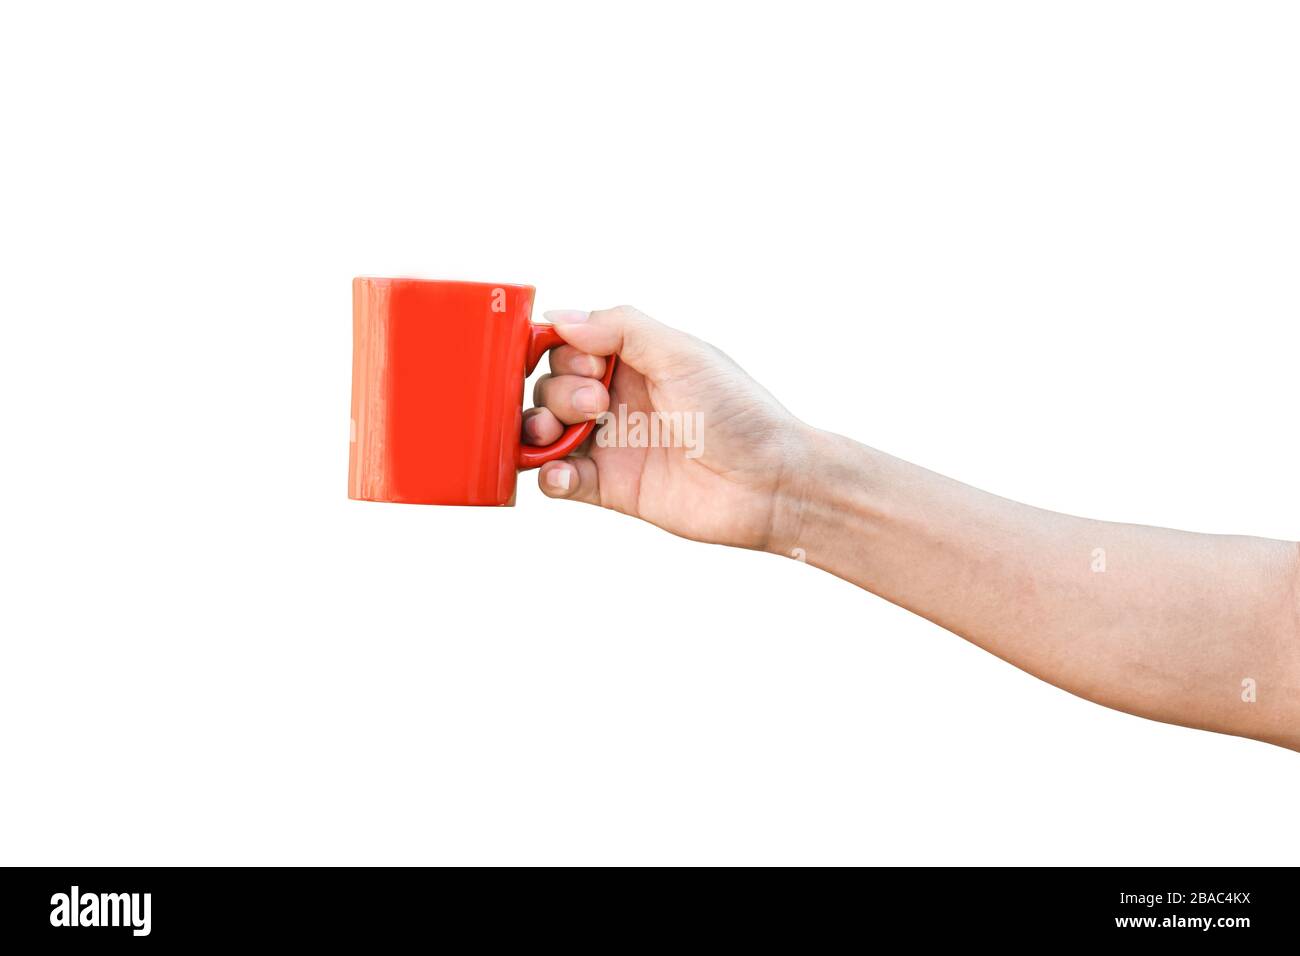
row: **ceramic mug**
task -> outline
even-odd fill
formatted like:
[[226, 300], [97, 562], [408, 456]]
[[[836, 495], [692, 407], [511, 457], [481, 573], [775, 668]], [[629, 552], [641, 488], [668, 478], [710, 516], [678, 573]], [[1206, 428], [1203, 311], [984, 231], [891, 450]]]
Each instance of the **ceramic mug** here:
[[[521, 444], [523, 386], [545, 351], [564, 343], [551, 326], [531, 323], [534, 288], [522, 285], [364, 277], [353, 279], [353, 365], [349, 497], [360, 500], [451, 505], [513, 505], [518, 472], [570, 454], [593, 432], [594, 420], [569, 426], [557, 441], [541, 448]], [[610, 356], [602, 382], [608, 389], [617, 360]]]

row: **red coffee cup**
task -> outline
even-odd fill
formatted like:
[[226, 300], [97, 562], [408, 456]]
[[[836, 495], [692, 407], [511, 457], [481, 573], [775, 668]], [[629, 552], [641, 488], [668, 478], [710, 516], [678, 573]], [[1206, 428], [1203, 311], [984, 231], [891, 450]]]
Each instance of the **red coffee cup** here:
[[[564, 343], [552, 327], [530, 322], [534, 288], [522, 285], [364, 277], [353, 279], [353, 328], [354, 336], [349, 497], [360, 500], [451, 505], [513, 505], [518, 472], [570, 454], [593, 432], [594, 420], [569, 426], [557, 441], [543, 448], [521, 445], [523, 383], [546, 350]], [[602, 381], [608, 388], [617, 360], [610, 356]]]

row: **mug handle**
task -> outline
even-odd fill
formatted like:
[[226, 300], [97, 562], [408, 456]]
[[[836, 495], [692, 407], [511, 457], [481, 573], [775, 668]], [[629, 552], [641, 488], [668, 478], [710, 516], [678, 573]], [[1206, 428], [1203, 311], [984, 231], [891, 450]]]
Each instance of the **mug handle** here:
[[[518, 467], [520, 471], [536, 468], [545, 463], [569, 455], [589, 437], [597, 421], [590, 420], [568, 426], [560, 437], [554, 443], [544, 446], [532, 446], [521, 444], [518, 459]], [[525, 366], [525, 375], [531, 374], [546, 351], [565, 343], [552, 325], [530, 323], [530, 335]], [[606, 370], [600, 381], [608, 391], [617, 363], [618, 355], [609, 355]]]

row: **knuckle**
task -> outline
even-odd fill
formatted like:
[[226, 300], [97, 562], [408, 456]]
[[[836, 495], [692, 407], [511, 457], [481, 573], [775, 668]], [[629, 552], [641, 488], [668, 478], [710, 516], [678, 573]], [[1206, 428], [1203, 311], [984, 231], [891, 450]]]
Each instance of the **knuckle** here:
[[641, 314], [634, 306], [623, 304], [605, 310], [606, 314], [619, 321], [634, 321], [641, 318]]

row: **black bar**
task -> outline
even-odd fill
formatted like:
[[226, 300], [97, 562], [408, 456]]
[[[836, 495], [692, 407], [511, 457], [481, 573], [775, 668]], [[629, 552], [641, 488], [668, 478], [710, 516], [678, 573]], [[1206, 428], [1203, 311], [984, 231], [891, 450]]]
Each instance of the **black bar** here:
[[[211, 868], [3, 869], [0, 921], [5, 940], [40, 946], [128, 947], [269, 942], [393, 946], [416, 939], [450, 943], [466, 932], [471, 943], [529, 942], [675, 945], [748, 939], [804, 947], [848, 936], [852, 941], [1017, 941], [1231, 946], [1264, 942], [1295, 943], [1300, 905], [1294, 869], [1137, 868], [843, 869], [820, 872], [637, 872], [541, 874], [486, 873], [482, 870]], [[119, 923], [115, 925], [70, 925], [73, 886], [79, 904], [76, 922]]]

